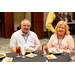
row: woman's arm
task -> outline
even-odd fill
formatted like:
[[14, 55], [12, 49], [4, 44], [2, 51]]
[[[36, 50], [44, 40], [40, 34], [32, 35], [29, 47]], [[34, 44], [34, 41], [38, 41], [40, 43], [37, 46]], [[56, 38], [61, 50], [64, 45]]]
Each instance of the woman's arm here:
[[72, 50], [74, 47], [74, 41], [71, 35], [70, 34], [67, 40], [68, 44], [68, 49], [65, 51], [69, 53], [71, 49]]
[[47, 46], [48, 46], [48, 50], [50, 50], [53, 46], [52, 45], [54, 41], [56, 36], [55, 35], [54, 33], [50, 38], [50, 39]]

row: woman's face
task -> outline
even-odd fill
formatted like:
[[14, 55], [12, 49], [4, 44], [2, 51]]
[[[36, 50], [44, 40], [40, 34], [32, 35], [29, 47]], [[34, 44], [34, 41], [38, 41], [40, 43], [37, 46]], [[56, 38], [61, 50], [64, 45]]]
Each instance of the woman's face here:
[[62, 24], [60, 25], [59, 25], [57, 29], [58, 35], [65, 35], [65, 26], [66, 25]]

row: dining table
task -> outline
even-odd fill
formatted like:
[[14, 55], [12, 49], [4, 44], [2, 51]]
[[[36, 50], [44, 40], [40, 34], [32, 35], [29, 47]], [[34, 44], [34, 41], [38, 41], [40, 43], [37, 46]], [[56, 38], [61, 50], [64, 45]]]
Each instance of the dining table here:
[[[43, 51], [42, 50], [38, 50], [33, 53], [38, 55], [34, 57], [33, 58], [29, 57], [26, 56], [26, 54], [25, 54], [25, 58], [20, 58], [22, 57], [18, 58], [17, 57], [16, 58], [17, 54], [16, 52], [6, 53], [6, 56], [9, 57], [13, 58], [12, 62], [47, 62], [45, 61], [50, 62], [68, 62], [72, 59], [69, 57], [69, 53], [66, 53], [64, 56], [64, 53], [56, 54], [54, 55], [58, 58], [56, 59], [48, 59], [48, 58], [43, 56]], [[4, 58], [1, 58], [0, 61], [1, 63]], [[21, 52], [20, 55], [21, 56], [22, 56]]]

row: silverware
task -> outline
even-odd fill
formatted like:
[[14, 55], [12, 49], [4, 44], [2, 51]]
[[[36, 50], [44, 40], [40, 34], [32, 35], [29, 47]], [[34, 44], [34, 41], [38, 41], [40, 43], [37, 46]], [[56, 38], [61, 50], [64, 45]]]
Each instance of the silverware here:
[[10, 55], [6, 55], [5, 57], [10, 57]]
[[48, 60], [45, 61], [48, 62]]
[[66, 54], [66, 52], [64, 52], [63, 55], [64, 57]]
[[49, 55], [49, 52], [46, 54]]

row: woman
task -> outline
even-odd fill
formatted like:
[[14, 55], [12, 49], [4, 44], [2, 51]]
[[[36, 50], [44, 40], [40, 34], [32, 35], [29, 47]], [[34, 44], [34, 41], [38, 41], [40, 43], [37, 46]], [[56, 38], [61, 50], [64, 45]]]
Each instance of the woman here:
[[64, 52], [68, 52], [69, 54], [70, 50], [72, 50], [74, 47], [74, 42], [72, 36], [70, 34], [68, 26], [64, 21], [59, 21], [56, 26], [55, 28], [55, 32], [51, 37], [48, 44], [48, 50], [52, 49], [50, 48], [55, 48], [63, 51]]

